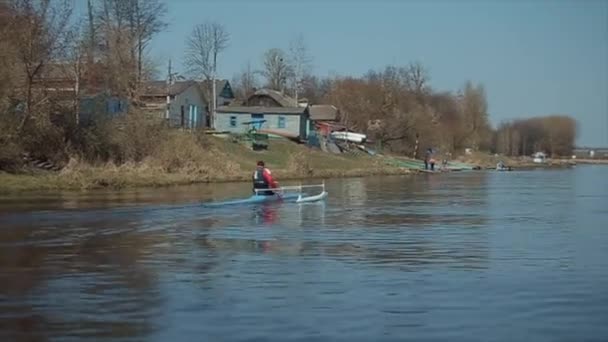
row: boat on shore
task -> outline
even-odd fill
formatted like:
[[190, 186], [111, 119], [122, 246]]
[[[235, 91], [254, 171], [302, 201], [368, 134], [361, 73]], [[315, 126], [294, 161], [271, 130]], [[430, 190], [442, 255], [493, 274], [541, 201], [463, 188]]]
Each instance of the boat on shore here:
[[366, 135], [352, 132], [339, 131], [335, 131], [330, 134], [332, 138], [336, 139], [337, 140], [342, 140], [351, 142], [356, 143], [361, 143], [365, 141], [366, 139]]
[[501, 160], [496, 166], [496, 171], [512, 171], [512, 167], [510, 166], [505, 165]]

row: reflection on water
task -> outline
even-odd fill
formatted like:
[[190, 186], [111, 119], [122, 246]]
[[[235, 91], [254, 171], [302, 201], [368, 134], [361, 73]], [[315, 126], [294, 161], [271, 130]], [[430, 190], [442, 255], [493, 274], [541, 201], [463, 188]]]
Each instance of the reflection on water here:
[[608, 235], [603, 225], [608, 217], [608, 180], [602, 167], [580, 167], [576, 169], [503, 173], [467, 172], [438, 175], [341, 179], [327, 182], [329, 197], [326, 203], [293, 204], [285, 203], [212, 208], [199, 206], [202, 200], [248, 197], [250, 190], [244, 183], [116, 192], [37, 194], [0, 200], [0, 341], [93, 340], [123, 341], [218, 340], [397, 340], [409, 335], [412, 340], [600, 340], [608, 334], [604, 324], [608, 316]]

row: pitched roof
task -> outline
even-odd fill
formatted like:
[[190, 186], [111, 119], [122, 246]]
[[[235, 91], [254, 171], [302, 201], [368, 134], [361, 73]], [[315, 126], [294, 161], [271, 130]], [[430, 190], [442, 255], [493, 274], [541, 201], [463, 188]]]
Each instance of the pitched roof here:
[[[223, 80], [217, 79], [216, 81], [215, 79], [216, 89], [218, 92], [222, 90], [228, 82], [228, 80], [224, 79]], [[207, 87], [205, 86], [211, 86], [212, 83], [211, 80], [205, 80], [198, 82], [202, 85], [201, 86]]]
[[[215, 80], [217, 96], [220, 97], [221, 95], [225, 99], [231, 100], [231, 101], [235, 99], [233, 92], [228, 80], [224, 79], [222, 80]], [[205, 100], [208, 100], [207, 97], [208, 92], [210, 92], [212, 88], [211, 87], [212, 83], [211, 80], [204, 80], [198, 82], [200, 86], [203, 91], [203, 96]], [[228, 87], [229, 95], [226, 89], [226, 87]]]
[[331, 105], [312, 105], [309, 110], [310, 114], [310, 119], [315, 121], [319, 120], [323, 120], [332, 121], [337, 119], [338, 110], [335, 106]]
[[[167, 86], [166, 81], [158, 80], [156, 81], [151, 81], [145, 82], [143, 86], [142, 93], [145, 96], [167, 96]], [[190, 81], [177, 81], [172, 84], [169, 89], [169, 94], [172, 96], [177, 95], [181, 93], [192, 86], [197, 84], [197, 82], [189, 80]]]
[[283, 107], [298, 107], [297, 102], [293, 98], [278, 91], [269, 89], [260, 89], [250, 96], [250, 98], [257, 96], [268, 96], [277, 102]]
[[271, 107], [249, 106], [223, 106], [217, 108], [217, 112], [224, 113], [250, 114], [304, 114], [308, 108], [298, 107]]

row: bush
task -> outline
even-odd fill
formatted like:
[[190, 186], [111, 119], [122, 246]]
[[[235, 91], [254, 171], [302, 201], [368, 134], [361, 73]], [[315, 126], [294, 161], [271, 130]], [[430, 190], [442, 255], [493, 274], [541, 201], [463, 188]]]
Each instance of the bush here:
[[74, 149], [72, 153], [85, 160], [91, 162], [105, 163], [111, 161], [117, 164], [121, 164], [129, 162], [141, 162], [152, 154], [158, 145], [163, 142], [168, 134], [168, 130], [160, 119], [152, 119], [139, 112], [130, 112], [124, 117], [112, 119], [96, 119], [92, 126], [80, 129], [74, 140]]
[[23, 160], [22, 158], [23, 150], [20, 145], [16, 144], [12, 142], [7, 142], [9, 143], [0, 144], [0, 170], [8, 172], [15, 172], [19, 170], [23, 165]]
[[231, 175], [240, 172], [240, 167], [236, 164], [228, 160], [227, 156], [210, 145], [205, 138], [200, 135], [176, 131], [167, 135], [165, 140], [160, 144], [157, 147], [149, 160], [153, 165], [158, 166], [168, 173], [186, 173], [200, 175], [220, 174]]
[[133, 112], [122, 118], [113, 121], [109, 133], [111, 147], [110, 149], [114, 153], [109, 157], [119, 163], [123, 163], [129, 161], [139, 162], [151, 155], [158, 145], [164, 142], [167, 138], [168, 130], [160, 119], [152, 119], [139, 112]]
[[309, 155], [310, 151], [299, 151], [299, 152], [292, 154], [289, 158], [287, 162], [287, 169], [293, 172], [299, 176], [312, 176], [313, 170], [311, 163], [311, 159]]

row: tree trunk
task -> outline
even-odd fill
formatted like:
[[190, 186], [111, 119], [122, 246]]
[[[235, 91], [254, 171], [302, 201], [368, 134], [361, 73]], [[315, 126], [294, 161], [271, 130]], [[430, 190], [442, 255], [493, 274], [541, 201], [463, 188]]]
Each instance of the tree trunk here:
[[138, 58], [137, 65], [138, 63], [137, 82], [138, 89], [142, 81], [142, 69], [143, 71], [142, 64], [143, 45], [140, 37], [139, 41], [138, 46]]
[[23, 118], [22, 119], [17, 129], [17, 134], [21, 134], [26, 124], [29, 119], [31, 112], [33, 85], [33, 76], [28, 75], [27, 78], [27, 83], [26, 87], [27, 87], [26, 99]]

